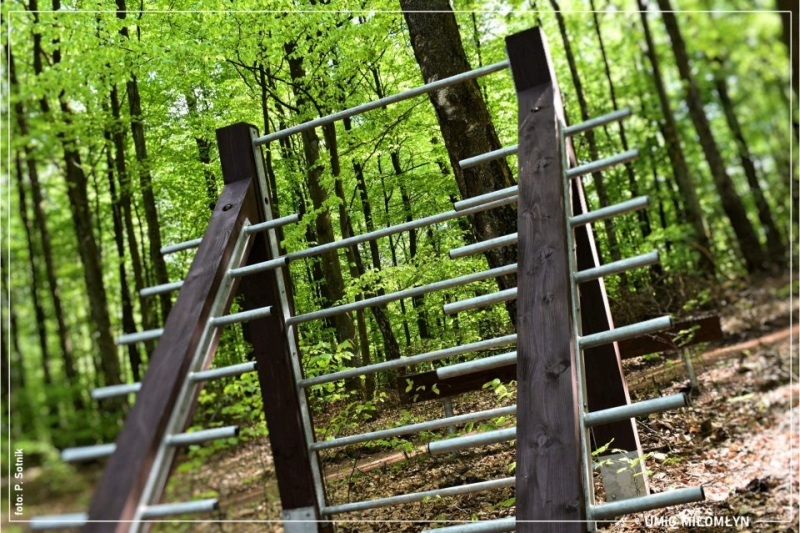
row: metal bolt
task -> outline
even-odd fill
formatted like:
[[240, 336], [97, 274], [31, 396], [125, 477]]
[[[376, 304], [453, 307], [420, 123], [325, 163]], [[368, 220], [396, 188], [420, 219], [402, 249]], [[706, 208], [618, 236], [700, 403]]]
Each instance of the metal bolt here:
[[227, 205], [223, 206], [223, 211], [227, 211], [231, 209], [234, 206], [231, 204], [225, 204]]
[[538, 106], [535, 106], [535, 107], [531, 109], [531, 112], [535, 113], [541, 110], [542, 109]]

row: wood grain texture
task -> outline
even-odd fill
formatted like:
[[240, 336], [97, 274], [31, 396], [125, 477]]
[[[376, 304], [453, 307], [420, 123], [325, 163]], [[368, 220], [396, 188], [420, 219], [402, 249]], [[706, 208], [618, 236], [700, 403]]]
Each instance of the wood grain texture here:
[[167, 422], [206, 323], [210, 319], [211, 304], [224, 276], [237, 238], [248, 210], [248, 197], [252, 195], [252, 180], [247, 176], [240, 181], [227, 182], [176, 302], [166, 322], [163, 334], [142, 382], [142, 387], [116, 441], [117, 449], [110, 459], [91, 503], [89, 513], [90, 520], [105, 520], [109, 522], [89, 522], [83, 530], [92, 533], [128, 531], [129, 524], [115, 521], [131, 519], [158, 447], [164, 436]]
[[[244, 309], [249, 310], [270, 306], [274, 309], [273, 315], [246, 322], [247, 337], [254, 350], [265, 415], [283, 510], [312, 507], [319, 518], [307, 444], [304, 435], [297, 390], [292, 365], [292, 355], [288, 341], [278, 286], [275, 271], [267, 271], [242, 278], [240, 285]], [[250, 125], [240, 123], [217, 130], [217, 137], [224, 178], [236, 180], [244, 176], [256, 176], [258, 172], [251, 147]], [[273, 258], [267, 232], [260, 232], [254, 237], [247, 264], [260, 263]], [[269, 197], [265, 192], [253, 195], [253, 211], [259, 211], [259, 221], [263, 220], [265, 205], [261, 199]]]
[[516, 502], [517, 532], [585, 532], [585, 510], [580, 467], [580, 449], [575, 373], [575, 352], [570, 321], [568, 265], [561, 154], [557, 125], [560, 105], [557, 101], [557, 88], [541, 30], [536, 28], [507, 37], [506, 45], [517, 92], [519, 111], [519, 184], [518, 221], [519, 247], [517, 343], [518, 358]]

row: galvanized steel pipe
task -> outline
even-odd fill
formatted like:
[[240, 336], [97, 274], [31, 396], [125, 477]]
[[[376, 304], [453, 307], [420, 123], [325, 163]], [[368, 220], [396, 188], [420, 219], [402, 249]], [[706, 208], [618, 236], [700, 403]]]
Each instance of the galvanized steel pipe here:
[[689, 405], [689, 397], [685, 394], [681, 393], [642, 401], [630, 404], [606, 409], [585, 414], [584, 419], [584, 425], [587, 427], [606, 424], [659, 412], [685, 407]]
[[439, 455], [445, 453], [463, 450], [469, 448], [483, 446], [512, 440], [516, 438], [516, 427], [490, 431], [467, 436], [430, 442], [428, 448], [430, 455]]
[[658, 263], [659, 261], [659, 254], [657, 250], [649, 253], [643, 254], [630, 258], [620, 260], [597, 267], [579, 271], [573, 274], [573, 278], [576, 283], [581, 283], [633, 269]]
[[518, 232], [504, 236], [495, 238], [464, 246], [450, 250], [449, 257], [452, 259], [468, 256], [509, 245], [516, 244], [518, 241]]
[[672, 321], [670, 316], [665, 316], [659, 318], [653, 319], [630, 325], [589, 335], [579, 337], [579, 341], [580, 349], [585, 349], [604, 344], [607, 344], [643, 335], [654, 333], [672, 327]]
[[693, 487], [680, 489], [634, 498], [594, 505], [587, 505], [587, 520], [601, 520], [610, 519], [617, 516], [671, 506], [703, 501], [705, 497], [703, 487]]
[[440, 367], [436, 369], [438, 379], [449, 379], [455, 377], [469, 374], [500, 367], [515, 363], [517, 359], [517, 351], [506, 353], [488, 357], [467, 362]]
[[443, 306], [444, 313], [449, 315], [464, 311], [487, 306], [502, 302], [513, 300], [517, 298], [517, 287], [468, 299], [447, 304]]
[[578, 226], [603, 220], [619, 215], [649, 207], [649, 196], [640, 196], [633, 199], [578, 215], [569, 218], [569, 222], [572, 227]]

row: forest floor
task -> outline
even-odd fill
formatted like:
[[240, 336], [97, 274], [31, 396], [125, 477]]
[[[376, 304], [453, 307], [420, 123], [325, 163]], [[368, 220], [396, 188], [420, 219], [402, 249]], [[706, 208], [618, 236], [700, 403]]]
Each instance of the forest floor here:
[[[720, 309], [725, 340], [692, 350], [692, 358], [699, 383], [699, 393], [690, 407], [637, 419], [652, 493], [690, 486], [704, 486], [705, 502], [635, 514], [600, 526], [609, 533], [630, 533], [638, 531], [722, 531], [798, 532], [798, 405], [800, 394], [797, 353], [798, 321], [797, 300], [790, 304], [787, 285], [767, 282], [740, 292]], [[512, 476], [515, 443], [503, 443], [440, 457], [430, 457], [424, 443], [447, 434], [443, 432], [425, 434], [407, 442], [402, 452], [384, 447], [353, 446], [321, 455], [329, 505], [443, 488]], [[168, 487], [166, 502], [218, 495], [221, 511], [206, 521], [158, 524], [152, 531], [247, 532], [279, 531], [280, 503], [267, 437], [262, 437], [215, 453], [204, 464], [175, 474]], [[452, 521], [486, 520], [514, 515], [514, 486], [455, 497], [433, 497], [424, 501], [336, 516], [339, 533], [416, 532]], [[627, 379], [633, 401], [678, 392], [687, 386], [686, 370], [678, 354], [625, 361]], [[26, 501], [26, 514], [32, 516], [85, 510], [100, 472], [99, 466], [80, 470], [69, 494], [53, 486]], [[378, 405], [379, 416], [348, 431], [359, 433], [443, 416], [440, 401], [408, 406], [390, 398]], [[452, 399], [455, 414], [513, 404], [515, 392], [512, 384], [505, 395], [488, 389]], [[701, 525], [713, 517], [736, 519], [737, 526], [695, 527], [680, 525], [685, 517], [699, 519]], [[319, 414], [314, 423], [318, 426], [332, 423], [332, 415]], [[660, 519], [674, 525], [651, 525]], [[495, 427], [514, 421], [495, 421]]]

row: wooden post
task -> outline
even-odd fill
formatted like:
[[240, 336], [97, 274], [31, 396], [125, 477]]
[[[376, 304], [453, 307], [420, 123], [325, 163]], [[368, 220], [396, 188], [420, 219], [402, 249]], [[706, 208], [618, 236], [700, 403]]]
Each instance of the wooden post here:
[[236, 176], [226, 175], [224, 188], [176, 302], [166, 321], [163, 334], [154, 353], [134, 404], [116, 441], [117, 447], [104, 472], [89, 509], [89, 521], [83, 530], [91, 533], [108, 532], [127, 532], [132, 524], [125, 521], [133, 518], [155, 455], [164, 438], [167, 424], [182, 385], [187, 377], [189, 364], [201, 340], [201, 334], [211, 317], [211, 305], [226, 273], [229, 262], [245, 219], [257, 216], [253, 175], [240, 174]]
[[581, 480], [581, 456], [576, 395], [575, 356], [570, 315], [570, 292], [563, 190], [564, 177], [558, 123], [562, 118], [562, 107], [551, 60], [542, 31], [538, 27], [507, 37], [506, 45], [519, 105], [518, 283], [517, 349], [518, 357], [516, 501], [517, 533], [541, 532], [580, 533], [586, 530], [584, 496]]
[[[241, 280], [240, 292], [243, 296], [245, 311], [271, 305], [275, 311], [269, 316], [250, 321], [246, 325], [255, 354], [262, 397], [283, 511], [284, 529], [287, 533], [329, 531], [331, 525], [320, 522], [318, 495], [315, 488], [312, 458], [305, 438], [300, 395], [305, 395], [303, 391], [298, 392], [293, 364], [293, 355], [285, 323], [284, 303], [291, 309], [288, 283], [278, 283], [278, 277], [284, 273], [277, 269], [247, 276]], [[224, 179], [238, 180], [246, 176], [259, 177], [259, 163], [254, 156], [251, 133], [256, 128], [242, 122], [216, 130]], [[263, 262], [274, 257], [269, 232], [255, 234], [247, 265]], [[272, 219], [271, 212], [267, 212], [269, 195], [264, 181], [257, 190], [259, 221]], [[282, 289], [285, 293], [283, 301], [280, 293]], [[306, 524], [295, 520], [309, 520]]]

